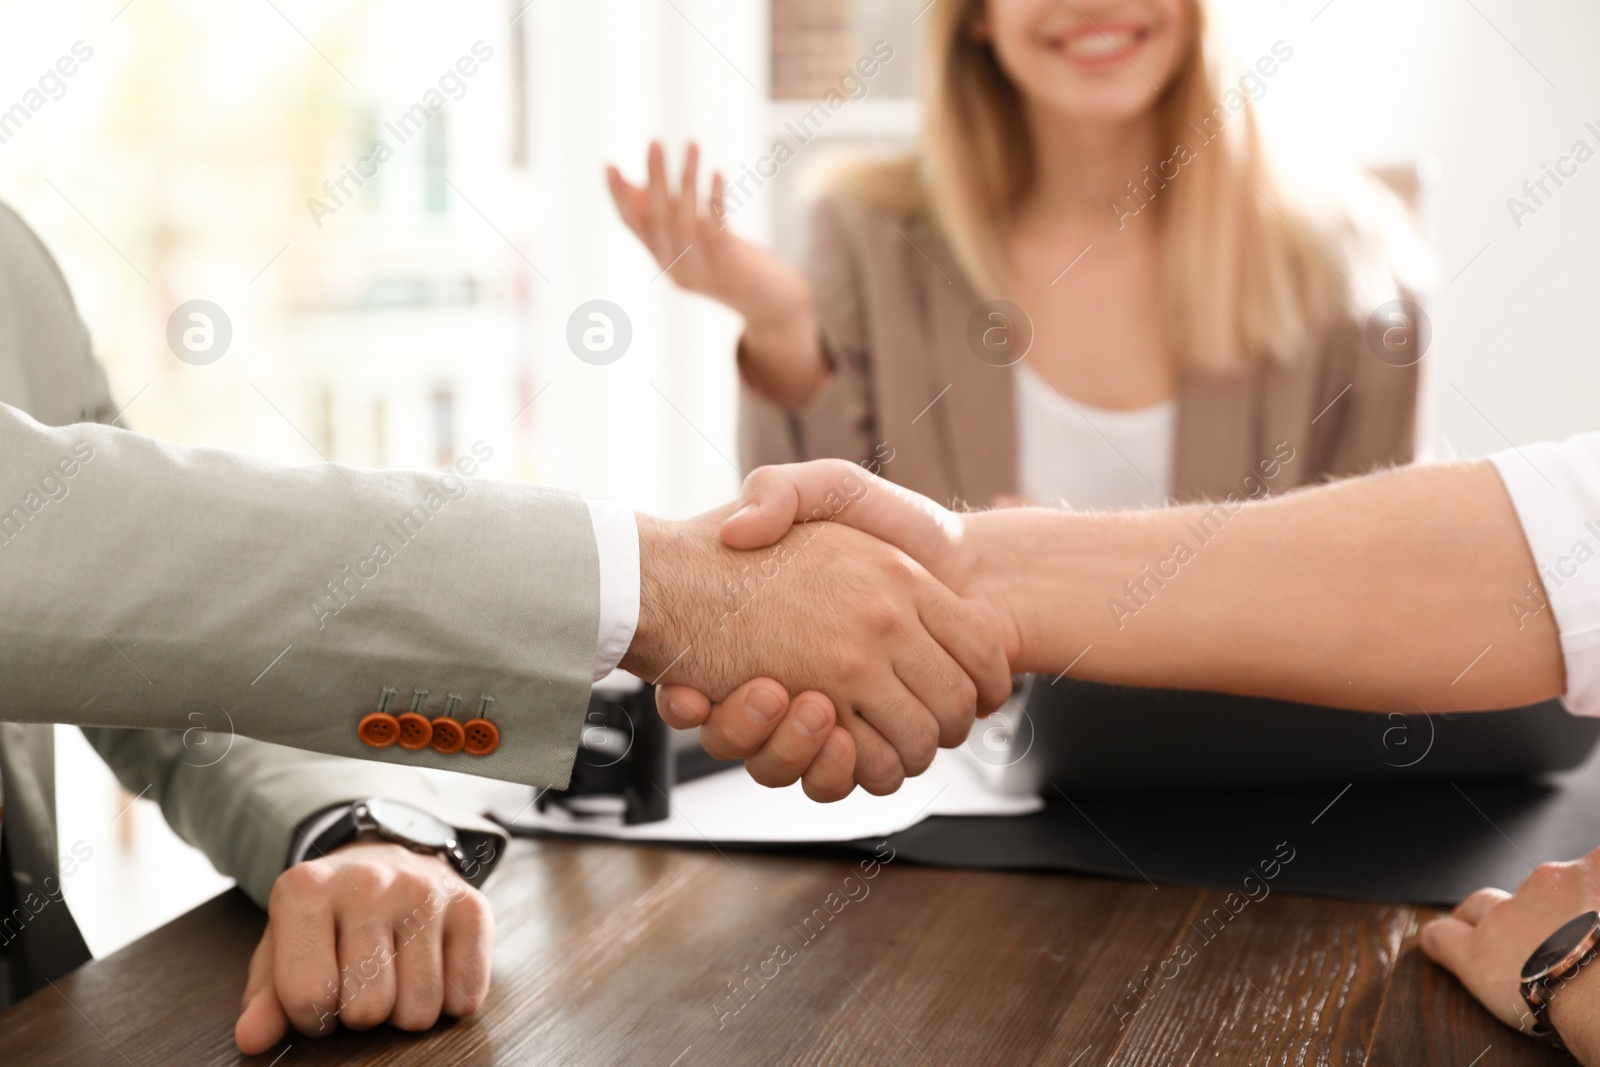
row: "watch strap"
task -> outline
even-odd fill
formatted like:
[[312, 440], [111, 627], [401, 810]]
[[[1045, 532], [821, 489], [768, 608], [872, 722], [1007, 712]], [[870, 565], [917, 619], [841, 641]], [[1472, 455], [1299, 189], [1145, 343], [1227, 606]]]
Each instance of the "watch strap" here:
[[362, 800], [333, 808], [333, 821], [325, 822], [306, 837], [306, 848], [302, 849], [300, 860], [321, 859], [336, 848], [343, 848], [362, 834], [363, 827], [357, 816], [357, 809]]
[[437, 849], [427, 848], [409, 841], [381, 833], [381, 828], [366, 812], [366, 800], [359, 800], [336, 806], [318, 814], [297, 836], [288, 865], [324, 857], [359, 838], [363, 832], [378, 831], [380, 840], [386, 840], [424, 855], [436, 855], [450, 865], [457, 875], [476, 888], [484, 881], [492, 864], [473, 860], [465, 852], [459, 837], [452, 847]]
[[1531, 1014], [1532, 1024], [1524, 1033], [1545, 1045], [1567, 1052], [1567, 1050], [1559, 1034], [1549, 1022], [1550, 993], [1548, 986], [1543, 979], [1522, 983], [1521, 991], [1525, 1002], [1528, 1006]]
[[[1543, 1043], [1563, 1051], [1568, 1051], [1561, 1037], [1549, 1020], [1549, 1012], [1556, 986], [1569, 980], [1600, 956], [1600, 916], [1591, 910], [1575, 918], [1566, 925], [1573, 925], [1587, 920], [1590, 924], [1589, 932], [1573, 947], [1578, 954], [1562, 969], [1530, 979], [1525, 977], [1520, 983], [1519, 990], [1530, 1012], [1531, 1026], [1523, 1032]], [[1542, 946], [1531, 955], [1523, 972], [1543, 950]], [[1551, 939], [1560, 935], [1564, 930], [1558, 929]]]
[[354, 803], [346, 802], [323, 809], [301, 823], [297, 829], [286, 865], [292, 866], [310, 859], [319, 858], [354, 839], [359, 834], [353, 811]]

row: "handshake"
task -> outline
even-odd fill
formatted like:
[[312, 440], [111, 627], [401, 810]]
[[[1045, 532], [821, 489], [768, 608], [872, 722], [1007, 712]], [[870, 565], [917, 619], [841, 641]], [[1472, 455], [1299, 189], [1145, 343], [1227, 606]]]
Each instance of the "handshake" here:
[[961, 745], [975, 719], [994, 710], [1011, 694], [1011, 673], [1022, 657], [1017, 629], [1000, 597], [985, 586], [981, 526], [841, 459], [755, 470], [737, 503], [686, 522], [672, 523], [639, 516], [641, 617], [622, 668], [657, 683], [658, 710], [669, 726], [702, 728], [702, 745], [717, 759], [745, 758], [750, 775], [766, 786], [800, 782], [812, 800], [838, 801], [859, 785], [873, 794], [887, 794], [930, 766], [937, 748]]

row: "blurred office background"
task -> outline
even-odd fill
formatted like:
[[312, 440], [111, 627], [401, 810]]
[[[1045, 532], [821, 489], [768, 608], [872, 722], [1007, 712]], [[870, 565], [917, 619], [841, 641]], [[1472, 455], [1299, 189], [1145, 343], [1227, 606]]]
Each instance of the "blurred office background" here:
[[[27, 218], [62, 264], [129, 426], [185, 443], [240, 449], [279, 461], [439, 468], [481, 440], [496, 450], [484, 475], [558, 484], [669, 516], [689, 516], [735, 491], [733, 316], [676, 290], [615, 217], [601, 174], [609, 160], [637, 178], [649, 139], [700, 141], [709, 164], [736, 178], [786, 140], [795, 154], [731, 216], [737, 230], [798, 258], [814, 177], [841, 154], [905, 145], [916, 128], [917, 20], [929, 0], [384, 0], [68, 0], [57, 4], [0, 4], [0, 111], [13, 107], [80, 41], [75, 73], [46, 86], [42, 105], [0, 130], [0, 197]], [[1281, 36], [1295, 51], [1262, 107], [1305, 93], [1326, 122], [1325, 136], [1368, 164], [1424, 163], [1432, 175], [1424, 221], [1438, 261], [1429, 370], [1436, 412], [1430, 434], [1436, 455], [1467, 455], [1596, 426], [1600, 380], [1591, 316], [1600, 281], [1600, 161], [1583, 167], [1519, 225], [1505, 203], [1580, 139], [1600, 150], [1600, 74], [1586, 51], [1600, 36], [1600, 10], [1578, 0], [1223, 0], [1243, 58], [1252, 59]], [[95, 951], [106, 953], [228, 884], [170, 834], [147, 799], [129, 802], [73, 731], [61, 730], [62, 847], [83, 838], [96, 854], [65, 887]], [[564, 338], [572, 310], [593, 298], [615, 302], [631, 320], [632, 344], [620, 360], [600, 367], [576, 359]], [[193, 298], [214, 302], [232, 323], [228, 352], [208, 366], [179, 361], [165, 341], [169, 315]], [[787, 127], [881, 39], [894, 50], [867, 88], [801, 145]], [[446, 104], [403, 145], [386, 129], [434, 89]], [[382, 138], [395, 150], [360, 187], [326, 192]], [[476, 72], [440, 83], [468, 55]]]

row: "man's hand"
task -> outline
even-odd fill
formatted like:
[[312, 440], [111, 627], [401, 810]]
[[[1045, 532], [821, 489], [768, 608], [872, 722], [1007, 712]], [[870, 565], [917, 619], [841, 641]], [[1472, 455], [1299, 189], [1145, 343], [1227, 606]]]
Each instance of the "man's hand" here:
[[[622, 667], [645, 678], [687, 685], [720, 700], [751, 678], [770, 677], [788, 692], [816, 691], [841, 710], [840, 723], [856, 744], [856, 779], [872, 793], [893, 792], [905, 777], [925, 771], [939, 745], [951, 747], [964, 740], [976, 712], [994, 710], [1011, 692], [1001, 632], [990, 612], [951, 593], [904, 553], [837, 523], [818, 522], [792, 528], [765, 551], [737, 552], [718, 542], [717, 531], [726, 510], [683, 524], [640, 518], [641, 604], [639, 628]], [[768, 739], [746, 731], [745, 742]]]
[[[901, 549], [957, 593], [968, 593], [978, 577], [979, 561], [969, 516], [959, 514], [845, 460], [831, 459], [759, 468], [746, 477], [737, 506], [722, 524], [718, 533], [725, 544], [738, 549], [755, 549], [777, 542], [794, 523], [823, 518], [842, 523]], [[1009, 634], [1008, 650], [1015, 644], [1015, 634]]]
[[[1454, 973], [1487, 1008], [1507, 1025], [1526, 1031], [1532, 1018], [1520, 993], [1520, 972], [1531, 952], [1566, 922], [1589, 910], [1600, 909], [1600, 849], [1575, 862], [1541, 864], [1512, 895], [1495, 888], [1480, 889], [1465, 899], [1450, 915], [1423, 926], [1421, 947], [1430, 958]], [[1554, 991], [1548, 1019], [1577, 1058], [1584, 1064], [1600, 1064], [1600, 978], [1591, 972], [1600, 968], [1592, 964]]]
[[365, 1030], [385, 1022], [403, 1030], [424, 1030], [435, 1024], [441, 1012], [458, 1017], [474, 1014], [488, 992], [494, 925], [487, 899], [464, 882], [443, 860], [385, 842], [358, 842], [287, 869], [276, 881], [268, 904], [269, 922], [251, 961], [236, 1032], [236, 1044], [246, 1055], [264, 1052], [281, 1040], [290, 1024], [307, 1036], [325, 1036], [341, 1025]]
[[997, 580], [1023, 570], [1000, 519], [1023, 505], [1010, 505], [1003, 511], [959, 513], [844, 460], [833, 459], [759, 468], [746, 478], [736, 507], [720, 526], [719, 538], [730, 547], [749, 550], [773, 543], [793, 524], [828, 518], [902, 550], [940, 582], [990, 618], [1000, 631], [1005, 653], [1013, 668], [1028, 657], [1018, 625], [1018, 606], [1009, 600], [1008, 583]]
[[[1015, 673], [1074, 671], [1076, 677], [1102, 682], [1225, 692], [1368, 710], [1404, 700], [1436, 713], [1517, 706], [1560, 695], [1566, 688], [1558, 630], [1549, 609], [1506, 612], [1504, 589], [1543, 605], [1535, 563], [1504, 484], [1488, 462], [1413, 467], [1253, 502], [1231, 493], [1224, 501], [1141, 511], [1074, 514], [1047, 508], [1018, 508], [959, 515], [837, 460], [757, 470], [746, 483], [745, 505], [723, 524], [724, 543], [747, 548], [776, 536], [793, 518], [810, 516], [846, 480], [866, 488], [859, 498], [829, 513], [834, 525], [847, 524], [895, 544], [961, 597], [1002, 621], [1009, 664]], [[1459, 666], [1492, 641], [1496, 655], [1461, 678]], [[1309, 647], [1305, 634], [1283, 619], [1318, 618]], [[1400, 597], [1392, 591], [1403, 586], [1428, 589], [1428, 597]], [[1380, 624], [1361, 614], [1372, 602], [1385, 605]], [[692, 710], [692, 694], [666, 694]], [[1321, 561], [1315, 569], [1297, 565], [1312, 554]]]
[[779, 788], [800, 781], [809, 798], [824, 803], [841, 800], [855, 789], [856, 746], [850, 732], [837, 724], [834, 706], [824, 694], [809, 690], [792, 700], [780, 684], [769, 678], [758, 678], [738, 688], [711, 713], [710, 701], [701, 693], [685, 686], [662, 686], [655, 691], [659, 713], [667, 724], [680, 730], [700, 726], [702, 747], [716, 759], [744, 759], [747, 772], [761, 785]]
[[[967, 604], [997, 627], [1006, 657], [1015, 657], [1018, 638], [1006, 611], [985, 591], [979, 571], [980, 551], [969, 520], [844, 460], [823, 460], [755, 470], [746, 480], [737, 507], [719, 528], [720, 540], [734, 548], [755, 551], [788, 536], [796, 523], [828, 521], [853, 527], [902, 550], [946, 586], [967, 598]], [[669, 723], [677, 727], [700, 726], [707, 750], [728, 758], [745, 758], [752, 775], [765, 784], [786, 785], [800, 778], [811, 798], [827, 802], [848, 795], [854, 783], [840, 779], [836, 771], [840, 747], [796, 743], [781, 686], [769, 680], [751, 683], [717, 705], [689, 685], [665, 685], [657, 689], [658, 706]], [[813, 708], [825, 715], [829, 699], [824, 693], [807, 693], [795, 698], [794, 709]], [[766, 716], [751, 711], [749, 692], [765, 692], [764, 708], [783, 705]], [[774, 746], [768, 736], [786, 743]], [[996, 704], [979, 709], [986, 715]], [[1002, 688], [1009, 695], [1009, 677]]]

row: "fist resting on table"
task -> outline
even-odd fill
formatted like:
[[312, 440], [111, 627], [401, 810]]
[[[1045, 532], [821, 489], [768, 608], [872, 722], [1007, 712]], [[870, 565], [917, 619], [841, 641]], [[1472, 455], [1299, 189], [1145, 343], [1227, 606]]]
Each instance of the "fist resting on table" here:
[[277, 878], [268, 905], [269, 922], [252, 957], [235, 1035], [240, 1051], [253, 1055], [272, 1048], [292, 1026], [306, 1036], [325, 1036], [340, 1027], [368, 1029], [386, 1022], [402, 1030], [426, 1030], [443, 1014], [460, 1017], [476, 1013], [489, 989], [493, 945], [493, 918], [486, 897], [466, 883], [445, 860], [386, 842], [355, 841], [322, 857], [293, 865]]

